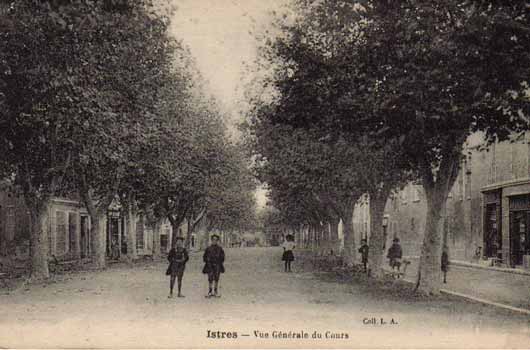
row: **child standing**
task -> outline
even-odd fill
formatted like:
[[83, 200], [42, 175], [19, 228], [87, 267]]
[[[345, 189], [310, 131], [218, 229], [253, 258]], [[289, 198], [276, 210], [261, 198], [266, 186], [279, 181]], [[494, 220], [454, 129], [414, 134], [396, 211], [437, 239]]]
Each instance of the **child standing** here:
[[[203, 256], [203, 260], [205, 264], [202, 272], [208, 275], [209, 289], [207, 297], [218, 297], [218, 285], [220, 277], [220, 274], [225, 272], [224, 265], [225, 256], [224, 251], [218, 244], [219, 240], [219, 236], [215, 234], [211, 236], [211, 244], [205, 251]], [[214, 286], [214, 291], [212, 294], [212, 283]]]
[[291, 264], [293, 260], [294, 262], [294, 256], [293, 251], [295, 247], [294, 238], [292, 235], [287, 235], [285, 240], [282, 246], [284, 250], [282, 257], [282, 261], [284, 261], [284, 271], [287, 272], [291, 272]]
[[185, 266], [189, 258], [188, 251], [183, 247], [184, 237], [177, 237], [175, 243], [176, 247], [173, 247], [168, 254], [168, 258], [169, 264], [166, 274], [170, 276], [170, 294], [167, 298], [172, 298], [175, 281], [177, 278], [178, 288], [178, 297], [184, 297], [181, 292], [183, 273], [184, 275]]
[[402, 253], [402, 249], [399, 242], [399, 238], [393, 238], [393, 243], [388, 252], [387, 257], [388, 259], [389, 257], [389, 264], [392, 269], [393, 272], [396, 267], [398, 272], [398, 274], [397, 275], [399, 279], [400, 272]]
[[366, 239], [362, 239], [360, 249], [358, 250], [361, 254], [364, 271], [366, 274], [367, 270], [367, 267], [369, 250], [369, 246], [367, 245], [367, 241]]

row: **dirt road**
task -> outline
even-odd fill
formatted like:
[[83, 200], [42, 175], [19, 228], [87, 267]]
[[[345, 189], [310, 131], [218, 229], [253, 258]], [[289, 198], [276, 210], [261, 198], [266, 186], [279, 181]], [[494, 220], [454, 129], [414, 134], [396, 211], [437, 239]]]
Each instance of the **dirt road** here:
[[281, 272], [279, 248], [226, 248], [226, 271], [221, 280], [221, 298], [205, 299], [207, 284], [205, 276], [200, 273], [202, 266], [200, 254], [192, 255], [184, 279], [184, 298], [168, 299], [168, 280], [164, 274], [166, 262], [157, 262], [132, 266], [118, 265], [101, 272], [74, 273], [63, 281], [45, 286], [35, 286], [0, 296], [0, 347], [125, 347], [130, 348], [221, 347], [318, 347], [322, 348], [333, 347], [466, 347], [527, 347], [530, 342], [530, 326], [528, 317], [456, 299], [441, 299], [435, 302], [424, 300], [403, 301], [396, 297], [384, 297], [353, 284], [336, 281], [328, 275], [300, 271], [289, 274]]

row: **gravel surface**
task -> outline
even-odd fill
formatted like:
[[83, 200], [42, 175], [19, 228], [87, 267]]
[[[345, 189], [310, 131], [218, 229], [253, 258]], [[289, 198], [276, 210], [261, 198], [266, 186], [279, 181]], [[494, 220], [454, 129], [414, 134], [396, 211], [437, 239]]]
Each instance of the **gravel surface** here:
[[463, 348], [527, 348], [530, 343], [530, 319], [526, 316], [447, 296], [428, 298], [415, 295], [407, 284], [398, 283], [376, 283], [361, 276], [354, 277], [325, 272], [313, 272], [294, 263], [295, 272], [289, 274], [282, 272], [280, 248], [227, 248], [226, 272], [221, 278], [221, 298], [204, 299], [208, 283], [202, 273], [201, 253], [192, 254], [184, 278], [183, 298], [168, 299], [168, 279], [164, 274], [167, 265], [164, 261], [144, 262], [132, 265], [114, 264], [104, 271], [79, 271], [59, 276], [46, 285], [27, 285], [0, 295], [0, 347], [87, 347], [156, 348], [201, 347], [215, 348], [238, 347], [327, 348], [331, 347], [356, 348], [458, 347]]

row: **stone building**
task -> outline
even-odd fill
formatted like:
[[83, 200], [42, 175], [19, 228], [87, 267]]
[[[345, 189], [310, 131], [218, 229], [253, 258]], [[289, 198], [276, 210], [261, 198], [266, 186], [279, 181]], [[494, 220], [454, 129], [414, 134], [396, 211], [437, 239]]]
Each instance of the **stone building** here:
[[[91, 257], [93, 252], [92, 243], [92, 238], [90, 233], [91, 221], [86, 208], [76, 199], [69, 198], [53, 197], [48, 208], [48, 250], [50, 257], [54, 256], [58, 260], [82, 259]], [[9, 258], [24, 259], [29, 256], [30, 222], [30, 216], [22, 196], [6, 184], [0, 187], [0, 257]], [[167, 219], [159, 223], [158, 236], [153, 225], [148, 224], [141, 212], [136, 219], [136, 246], [138, 255], [154, 255], [154, 249], [158, 249], [158, 253], [164, 255], [169, 251], [173, 235], [173, 230]], [[106, 234], [107, 256], [111, 256], [111, 242], [117, 242], [120, 257], [127, 255], [127, 227], [125, 217], [118, 202], [113, 202], [109, 208], [105, 218]], [[181, 227], [179, 234], [183, 236], [186, 232], [185, 222]], [[192, 244], [197, 240], [193, 235]]]
[[[481, 135], [476, 133], [468, 139], [464, 152], [459, 174], [449, 195], [446, 206], [441, 214], [444, 225], [444, 239], [449, 248], [451, 259], [517, 268], [530, 268], [530, 134], [515, 135], [510, 141], [493, 144], [486, 148]], [[384, 224], [387, 231], [387, 248], [394, 237], [399, 237], [405, 254], [412, 257], [420, 255], [424, 231], [427, 206], [424, 192], [421, 185], [411, 183], [390, 198], [386, 206]], [[369, 219], [364, 212], [369, 203], [360, 201], [354, 213], [356, 230], [355, 237], [357, 245], [361, 238], [369, 234]]]

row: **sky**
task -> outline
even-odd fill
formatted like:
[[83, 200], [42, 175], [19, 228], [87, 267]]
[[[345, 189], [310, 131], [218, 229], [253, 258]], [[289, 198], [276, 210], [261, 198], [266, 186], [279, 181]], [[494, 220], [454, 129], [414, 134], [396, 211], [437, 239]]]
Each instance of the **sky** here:
[[[257, 55], [257, 43], [252, 33], [265, 27], [272, 22], [271, 11], [280, 9], [287, 0], [174, 0], [177, 9], [173, 18], [171, 30], [173, 35], [184, 42], [190, 49], [197, 62], [199, 69], [207, 81], [212, 94], [217, 98], [228, 117], [228, 126], [233, 130], [236, 124], [241, 121], [239, 102], [242, 97], [243, 89], [242, 82], [246, 80], [245, 64], [252, 64]], [[264, 207], [266, 201], [265, 190], [261, 188], [256, 191], [258, 206]]]
[[287, 0], [172, 0], [177, 9], [172, 22], [172, 34], [183, 41], [190, 49], [197, 62], [200, 70], [208, 82], [212, 93], [216, 96], [225, 110], [229, 115], [231, 124], [236, 123], [242, 119], [238, 114], [238, 100], [242, 97], [243, 87], [241, 83], [245, 77], [245, 63], [251, 64], [257, 56], [257, 42], [251, 33], [271, 23], [271, 11], [279, 8]]

